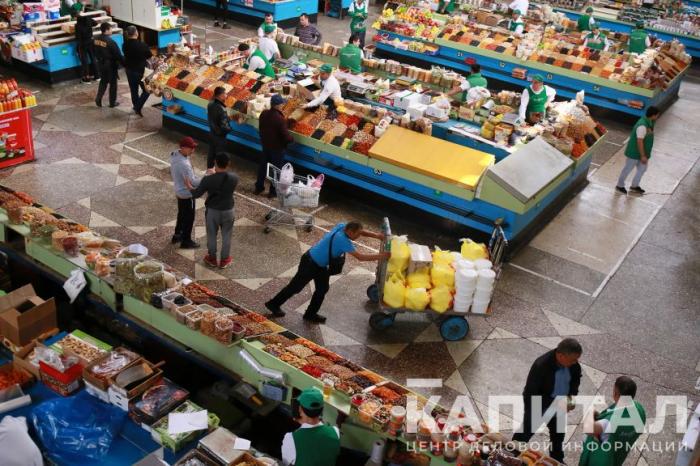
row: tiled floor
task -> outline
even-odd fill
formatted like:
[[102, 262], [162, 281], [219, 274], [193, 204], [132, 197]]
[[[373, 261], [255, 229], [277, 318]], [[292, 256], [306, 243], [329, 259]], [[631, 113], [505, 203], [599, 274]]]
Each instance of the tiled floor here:
[[[407, 378], [443, 379], [443, 388], [423, 391], [441, 395], [447, 405], [459, 395], [469, 396], [482, 419], [495, 414], [505, 431], [512, 429], [512, 410], [489, 413], [488, 395], [520, 394], [531, 362], [566, 336], [575, 336], [584, 344], [582, 394], [610, 396], [612, 384], [618, 374], [629, 374], [639, 382], [639, 397], [653, 419], [656, 394], [687, 395], [695, 404], [700, 397], [695, 387], [700, 373], [700, 327], [698, 323], [700, 266], [696, 251], [698, 236], [698, 121], [689, 116], [700, 100], [700, 81], [696, 67], [683, 85], [680, 98], [657, 124], [654, 156], [643, 184], [650, 193], [642, 197], [616, 195], [612, 189], [623, 158], [620, 150], [632, 125], [602, 111], [599, 116], [611, 134], [595, 155], [588, 186], [506, 266], [494, 298], [493, 316], [469, 318], [471, 330], [464, 342], [443, 342], [436, 325], [423, 315], [400, 315], [394, 327], [380, 334], [368, 328], [370, 311], [364, 289], [373, 282], [373, 265], [349, 259], [344, 274], [335, 278], [323, 308], [329, 323], [320, 326], [304, 324], [300, 316], [310, 297], [309, 289], [290, 301], [281, 324], [404, 384]], [[39, 106], [33, 112], [37, 162], [0, 172], [0, 182], [28, 192], [65, 215], [125, 242], [145, 243], [152, 254], [245, 306], [262, 312], [262, 303], [277, 292], [293, 274], [300, 255], [322, 236], [325, 230], [340, 220], [359, 219], [374, 228], [388, 214], [396, 232], [405, 233], [416, 242], [455, 248], [462, 231], [437, 230], [418, 212], [397, 214], [380, 204], [357, 200], [345, 190], [328, 188], [323, 191], [316, 227], [309, 233], [279, 226], [266, 235], [262, 225], [270, 200], [252, 195], [256, 166], [245, 158], [235, 158], [234, 167], [241, 179], [236, 199], [236, 223], [233, 240], [234, 267], [221, 272], [200, 265], [204, 250], [179, 250], [170, 245], [176, 210], [167, 160], [181, 135], [161, 129], [160, 111], [146, 107], [143, 120], [130, 113], [125, 79], [120, 84], [122, 107], [115, 109], [93, 107], [94, 85], [69, 84], [50, 88], [23, 78], [19, 78], [38, 93]], [[339, 44], [345, 37], [348, 23], [321, 17], [320, 26], [326, 39]], [[631, 455], [626, 464], [673, 465], [673, 454], [644, 453]], [[195, 33], [219, 45], [227, 38], [195, 14]], [[580, 407], [569, 419], [571, 441], [581, 441]], [[204, 242], [203, 210], [199, 201], [195, 237]], [[202, 143], [194, 160], [196, 168], [202, 171], [207, 147]], [[236, 26], [227, 35], [243, 37], [250, 34], [253, 28]], [[373, 241], [363, 241], [363, 248], [369, 252], [378, 245]], [[678, 435], [664, 432], [656, 437], [678, 439]], [[576, 464], [576, 455], [570, 452], [567, 464]]]

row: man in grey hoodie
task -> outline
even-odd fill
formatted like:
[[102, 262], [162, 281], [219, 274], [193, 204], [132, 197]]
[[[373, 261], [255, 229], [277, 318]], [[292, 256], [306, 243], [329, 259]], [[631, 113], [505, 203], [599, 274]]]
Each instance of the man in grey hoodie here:
[[171, 241], [172, 244], [180, 243], [180, 248], [185, 249], [195, 249], [199, 247], [199, 244], [192, 240], [192, 233], [195, 217], [195, 201], [188, 188], [188, 184], [195, 187], [199, 185], [200, 179], [195, 176], [190, 160], [190, 158], [198, 144], [190, 137], [185, 137], [180, 141], [179, 150], [173, 152], [170, 159], [171, 165], [171, 174], [174, 185], [174, 189], [177, 200], [178, 210], [175, 231]]

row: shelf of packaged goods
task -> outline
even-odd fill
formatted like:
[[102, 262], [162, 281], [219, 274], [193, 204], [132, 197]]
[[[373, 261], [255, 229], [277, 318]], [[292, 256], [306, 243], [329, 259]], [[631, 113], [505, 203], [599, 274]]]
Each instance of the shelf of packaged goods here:
[[31, 106], [27, 106], [15, 109], [9, 110], [2, 112], [0, 112], [0, 117], [1, 117], [7, 114], [18, 112], [18, 111], [29, 110], [32, 108], [36, 107], [38, 105], [29, 105]]

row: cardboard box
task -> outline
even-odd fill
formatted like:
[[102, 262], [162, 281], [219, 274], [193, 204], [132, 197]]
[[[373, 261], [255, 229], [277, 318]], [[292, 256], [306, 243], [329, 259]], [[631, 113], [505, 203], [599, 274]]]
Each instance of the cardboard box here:
[[33, 350], [39, 346], [45, 346], [35, 340], [29, 344], [21, 348], [18, 352], [13, 355], [13, 362], [18, 366], [34, 375], [35, 377], [39, 378], [39, 366], [33, 364], [29, 361], [28, 357]]
[[[145, 360], [141, 360], [138, 364], [144, 363], [151, 367], [153, 373], [148, 377], [142, 380], [135, 386], [130, 387], [128, 390], [125, 388], [118, 385], [115, 381], [118, 378], [119, 374], [116, 375], [109, 379], [110, 390], [120, 394], [125, 398], [132, 399], [142, 394], [146, 390], [155, 384], [162, 376], [162, 370], [158, 367], [163, 364], [161, 363], [157, 365]], [[119, 372], [133, 368], [136, 365], [132, 365], [126, 368]], [[128, 410], [128, 406], [124, 410]]]
[[[113, 386], [110, 386], [108, 390], [109, 400], [110, 403], [122, 409], [123, 411], [128, 412], [128, 408], [130, 399], [121, 393], [116, 391]], [[133, 399], [137, 398], [134, 395]]]
[[141, 356], [126, 349], [121, 347], [117, 347], [113, 351], [106, 354], [102, 357], [94, 361], [85, 367], [83, 371], [83, 376], [84, 380], [100, 390], [106, 391], [109, 386], [109, 374], [105, 380], [97, 377], [91, 372], [93, 368], [109, 358], [111, 358], [111, 353], [120, 353], [126, 355], [132, 355], [136, 358], [118, 370], [120, 371], [141, 361]]
[[57, 327], [56, 306], [53, 298], [45, 301], [37, 295], [32, 285], [26, 285], [0, 298], [0, 333], [12, 343], [19, 346], [25, 346], [35, 339]]
[[110, 403], [110, 398], [108, 390], [102, 390], [89, 383], [88, 381], [84, 380], [86, 392], [95, 397], [106, 403]]

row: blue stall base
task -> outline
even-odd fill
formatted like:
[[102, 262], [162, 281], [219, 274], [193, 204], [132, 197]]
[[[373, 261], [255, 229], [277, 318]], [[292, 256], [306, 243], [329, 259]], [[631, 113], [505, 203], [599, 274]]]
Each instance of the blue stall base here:
[[[234, 0], [228, 2], [229, 20], [233, 19], [242, 22], [255, 25], [259, 25], [264, 19], [265, 13], [272, 13], [275, 20], [280, 28], [295, 27], [298, 23], [298, 17], [303, 13], [309, 15], [310, 19], [315, 22], [318, 11], [318, 0], [287, 0], [279, 2], [271, 2], [260, 0], [253, 0], [253, 7], [247, 7], [244, 0]], [[216, 0], [188, 0], [184, 3], [188, 6], [206, 10], [214, 14], [216, 4]]]

